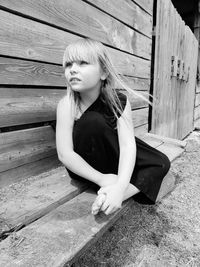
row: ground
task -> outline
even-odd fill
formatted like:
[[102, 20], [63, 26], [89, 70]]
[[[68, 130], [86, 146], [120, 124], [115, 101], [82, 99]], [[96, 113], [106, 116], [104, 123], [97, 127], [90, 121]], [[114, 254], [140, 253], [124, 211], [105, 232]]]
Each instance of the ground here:
[[200, 132], [195, 131], [186, 138], [187, 145], [183, 154], [172, 163], [171, 170], [176, 177], [176, 185], [173, 191], [169, 194], [159, 203], [153, 206], [140, 205], [134, 202], [132, 207], [108, 230], [96, 244], [73, 265], [73, 267], [89, 267], [93, 266], [102, 267], [165, 267], [173, 266], [188, 267], [200, 267]]

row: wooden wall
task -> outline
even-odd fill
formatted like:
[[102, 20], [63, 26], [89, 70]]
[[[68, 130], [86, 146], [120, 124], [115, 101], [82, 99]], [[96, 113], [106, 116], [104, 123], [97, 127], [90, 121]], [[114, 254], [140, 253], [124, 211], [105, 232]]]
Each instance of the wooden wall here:
[[[107, 46], [119, 74], [126, 78], [131, 88], [141, 91], [148, 91], [150, 84], [152, 14], [153, 0], [139, 0], [135, 1], [125, 0], [89, 0], [85, 1], [77, 0], [16, 0], [0, 0], [0, 33], [1, 37], [0, 46], [0, 128], [2, 132], [16, 129], [36, 126], [46, 124], [55, 119], [55, 112], [58, 101], [65, 93], [65, 81], [62, 66], [62, 58], [66, 45], [73, 41], [83, 37], [91, 37], [102, 42]], [[137, 98], [132, 100], [133, 118], [137, 133], [147, 131], [148, 117], [148, 105], [143, 101]]]
[[194, 113], [195, 91], [198, 47], [198, 43], [194, 35], [188, 26], [184, 22], [172, 4], [170, 0], [159, 0], [157, 4], [156, 31], [155, 42], [155, 54], [154, 77], [154, 85], [153, 92], [154, 98], [152, 116], [152, 132], [156, 134], [178, 139], [184, 139], [194, 128]]
[[[198, 48], [198, 56], [197, 71], [197, 75], [196, 92], [195, 102], [194, 113], [194, 124], [195, 128], [196, 128], [200, 129], [200, 45]], [[198, 41], [198, 45], [200, 42], [200, 9], [198, 8], [196, 11], [194, 23], [194, 33]], [[200, 8], [200, 0], [198, 0], [199, 4], [199, 6]]]

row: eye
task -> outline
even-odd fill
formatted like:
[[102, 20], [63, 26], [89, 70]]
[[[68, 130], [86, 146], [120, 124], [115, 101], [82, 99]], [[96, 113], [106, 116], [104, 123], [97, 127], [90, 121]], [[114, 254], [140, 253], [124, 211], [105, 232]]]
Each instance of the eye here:
[[80, 61], [80, 65], [88, 65], [89, 63], [89, 62], [82, 60]]
[[65, 64], [65, 68], [71, 67], [72, 66], [72, 62], [66, 62]]

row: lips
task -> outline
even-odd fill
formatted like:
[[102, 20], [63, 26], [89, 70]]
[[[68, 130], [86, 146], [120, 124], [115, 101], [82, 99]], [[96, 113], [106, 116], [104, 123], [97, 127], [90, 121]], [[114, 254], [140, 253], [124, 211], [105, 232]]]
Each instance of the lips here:
[[75, 77], [71, 77], [69, 81], [72, 82], [76, 82], [81, 81], [79, 78]]

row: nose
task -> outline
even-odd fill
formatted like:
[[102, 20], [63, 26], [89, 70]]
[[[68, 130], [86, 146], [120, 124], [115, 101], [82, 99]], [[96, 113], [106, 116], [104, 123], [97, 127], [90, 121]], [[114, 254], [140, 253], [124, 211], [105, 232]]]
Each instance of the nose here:
[[73, 74], [71, 73], [76, 73], [78, 69], [78, 64], [77, 66], [76, 62], [73, 62], [70, 69], [70, 73]]

